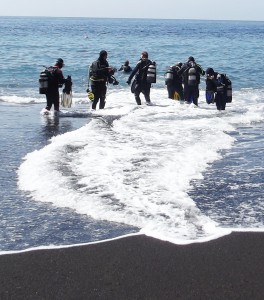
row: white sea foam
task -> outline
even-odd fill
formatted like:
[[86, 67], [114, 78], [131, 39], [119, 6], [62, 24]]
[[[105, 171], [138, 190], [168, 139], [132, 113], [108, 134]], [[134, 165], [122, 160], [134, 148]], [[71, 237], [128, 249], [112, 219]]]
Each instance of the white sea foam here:
[[59, 117], [77, 116], [85, 113], [89, 121], [86, 126], [74, 131], [52, 138], [49, 145], [40, 150], [29, 153], [18, 171], [19, 179], [19, 188], [29, 192], [34, 200], [54, 203], [56, 207], [69, 207], [79, 213], [91, 216], [95, 219], [118, 222], [139, 227], [142, 233], [165, 240], [177, 243], [187, 243], [191, 241], [203, 241], [229, 233], [231, 229], [223, 229], [214, 221], [202, 213], [187, 193], [190, 188], [190, 182], [195, 179], [200, 179], [209, 164], [221, 158], [221, 150], [230, 149], [235, 141], [228, 133], [235, 130], [237, 125], [263, 120], [263, 105], [255, 90], [247, 90], [234, 93], [234, 103], [228, 104], [226, 112], [218, 112], [214, 105], [207, 105], [202, 95], [200, 99], [200, 106], [187, 105], [168, 99], [165, 89], [152, 89], [151, 96], [154, 106], [136, 106], [133, 95], [126, 90], [108, 93], [106, 109], [90, 113], [86, 103], [84, 113], [80, 107], [83, 103], [80, 97], [73, 108], [63, 111]]

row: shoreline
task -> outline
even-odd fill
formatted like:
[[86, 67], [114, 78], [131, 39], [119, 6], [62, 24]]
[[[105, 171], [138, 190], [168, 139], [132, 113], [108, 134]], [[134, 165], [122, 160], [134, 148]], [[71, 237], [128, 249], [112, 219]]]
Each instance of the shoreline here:
[[235, 232], [217, 239], [202, 243], [195, 243], [184, 245], [176, 245], [139, 234], [116, 239], [106, 242], [102, 242], [85, 245], [53, 249], [41, 249], [11, 254], [4, 254], [0, 256], [0, 299], [7, 299], [230, 299], [264, 299], [264, 232], [247, 232]]

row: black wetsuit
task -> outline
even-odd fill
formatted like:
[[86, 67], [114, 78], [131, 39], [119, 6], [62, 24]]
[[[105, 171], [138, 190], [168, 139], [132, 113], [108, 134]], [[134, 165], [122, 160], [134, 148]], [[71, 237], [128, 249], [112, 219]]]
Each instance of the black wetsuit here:
[[99, 108], [100, 109], [104, 109], [107, 89], [107, 84], [109, 77], [109, 66], [108, 61], [103, 58], [104, 57], [99, 57], [97, 61], [93, 62], [93, 63], [90, 68], [90, 72], [91, 88], [94, 95], [94, 99], [92, 103], [92, 109], [96, 109], [96, 105], [100, 99]]
[[209, 89], [209, 88], [215, 92], [215, 100], [216, 106], [218, 110], [225, 110], [226, 105], [227, 101], [227, 82], [226, 78], [223, 74], [215, 73], [214, 72], [214, 76], [206, 79], [206, 89], [210, 90]]
[[123, 71], [125, 73], [129, 73], [133, 70], [132, 69], [129, 65], [122, 65], [118, 71]]
[[[183, 65], [183, 66], [179, 72], [180, 73], [178, 74], [183, 76], [184, 94], [184, 100], [188, 103], [193, 103], [198, 106], [199, 90], [200, 79], [200, 75], [204, 75], [205, 73], [201, 66], [197, 64], [194, 62], [188, 62]], [[195, 74], [196, 78], [196, 81], [191, 84], [189, 78], [190, 78], [189, 69], [194, 68], [196, 72]]]
[[59, 106], [60, 102], [59, 95], [59, 87], [62, 87], [63, 83], [65, 83], [65, 79], [61, 70], [58, 66], [54, 66], [49, 68], [54, 71], [52, 71], [52, 76], [49, 76], [48, 79], [48, 89], [46, 95], [46, 99], [47, 103], [46, 108], [49, 112], [51, 108], [53, 104], [54, 105], [54, 109], [55, 111], [59, 111]]
[[181, 100], [183, 99], [183, 91], [182, 78], [183, 77], [178, 75], [178, 71], [180, 70], [180, 67], [176, 65], [177, 66], [172, 66], [170, 69], [173, 75], [173, 77], [171, 80], [165, 81], [166, 86], [167, 84], [168, 98], [173, 99], [175, 99], [175, 92], [178, 93]]
[[140, 93], [144, 93], [143, 94], [147, 103], [150, 103], [150, 93], [151, 83], [147, 83], [147, 76], [148, 66], [149, 66], [151, 62], [149, 59], [145, 58], [146, 59], [140, 59], [136, 66], [133, 70], [128, 79], [127, 83], [131, 83], [132, 79], [135, 75], [136, 83], [134, 94], [137, 105], [141, 105]]

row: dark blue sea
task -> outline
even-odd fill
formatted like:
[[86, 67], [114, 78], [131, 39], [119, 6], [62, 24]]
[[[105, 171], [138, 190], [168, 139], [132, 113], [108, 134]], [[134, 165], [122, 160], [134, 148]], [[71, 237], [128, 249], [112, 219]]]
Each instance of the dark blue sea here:
[[[264, 168], [263, 151], [264, 147], [263, 54], [264, 22], [131, 19], [0, 17], [1, 46], [0, 51], [0, 156], [0, 253], [40, 247], [53, 247], [102, 241], [127, 235], [141, 233], [177, 244], [208, 241], [235, 231], [264, 231]], [[91, 114], [91, 103], [86, 94], [88, 67], [97, 58], [101, 50], [107, 50], [109, 65], [118, 68], [128, 59], [133, 68], [144, 50], [148, 51], [149, 58], [157, 62], [157, 82], [151, 89], [152, 106], [137, 106], [126, 82], [128, 76], [118, 71], [115, 76], [120, 82], [118, 86], [109, 85], [105, 109]], [[168, 99], [164, 78], [167, 67], [177, 62], [184, 62], [192, 55], [203, 68], [212, 67], [217, 71], [228, 75], [233, 84], [233, 101], [227, 105], [226, 110], [219, 112], [213, 104], [208, 105], [205, 100], [205, 80], [201, 79], [199, 107]], [[40, 95], [38, 89], [39, 74], [45, 65], [51, 65], [60, 57], [64, 59], [63, 75], [71, 75], [73, 80], [73, 102], [71, 108], [61, 108], [60, 116], [44, 116], [40, 113], [45, 105], [45, 95]]]

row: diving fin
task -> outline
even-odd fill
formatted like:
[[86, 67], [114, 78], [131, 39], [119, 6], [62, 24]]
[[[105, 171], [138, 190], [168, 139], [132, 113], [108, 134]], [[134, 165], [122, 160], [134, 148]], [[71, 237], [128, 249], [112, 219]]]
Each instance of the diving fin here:
[[68, 93], [63, 92], [61, 96], [61, 105], [66, 108], [70, 108], [72, 104], [72, 92]]
[[173, 97], [174, 100], [180, 100], [180, 97], [179, 92], [178, 94], [175, 90]]

